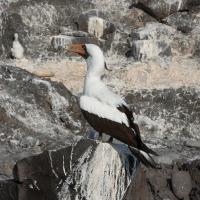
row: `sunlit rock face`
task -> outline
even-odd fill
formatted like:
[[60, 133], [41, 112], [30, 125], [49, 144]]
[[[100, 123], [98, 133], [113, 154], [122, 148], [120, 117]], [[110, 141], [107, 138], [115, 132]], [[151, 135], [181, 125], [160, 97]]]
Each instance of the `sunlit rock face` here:
[[136, 118], [146, 136], [150, 136], [160, 135], [160, 137], [168, 136], [170, 134], [170, 138], [183, 137], [190, 137], [199, 139], [199, 126], [200, 118], [198, 114], [200, 101], [199, 95], [200, 95], [199, 91], [194, 87], [189, 88], [183, 87], [175, 89], [171, 88], [162, 90], [142, 90], [135, 92], [131, 93], [129, 92], [126, 97], [126, 101], [131, 105], [132, 105], [136, 114]]
[[[7, 173], [11, 175], [11, 170], [16, 160], [27, 156], [40, 153], [45, 149], [60, 148], [71, 144], [75, 140], [76, 135], [82, 135], [84, 131], [85, 123], [79, 109], [77, 98], [70, 93], [64, 86], [63, 84], [56, 82], [52, 82], [49, 80], [43, 80], [27, 71], [14, 67], [6, 65], [0, 65], [0, 86], [1, 90], [0, 97], [1, 104], [0, 105], [0, 113], [1, 149], [4, 149], [4, 153], [0, 162], [1, 162], [0, 173]], [[3, 167], [3, 163], [7, 165], [7, 167]], [[12, 153], [16, 151], [19, 153]]]
[[[62, 51], [64, 41], [60, 36], [60, 27], [65, 27], [70, 32], [82, 31], [90, 34], [81, 39], [76, 36], [66, 39], [68, 41], [88, 43], [94, 43], [100, 45], [103, 50], [108, 53], [128, 56], [128, 52], [131, 48], [127, 42], [132, 29], [145, 26], [146, 23], [153, 22], [158, 22], [161, 26], [165, 27], [164, 23], [168, 23], [171, 27], [178, 26], [179, 31], [188, 33], [191, 29], [189, 24], [184, 22], [193, 19], [192, 27], [198, 18], [199, 6], [198, 1], [184, 0], [156, 1], [152, 0], [147, 2], [143, 0], [127, 1], [119, 1], [115, 3], [111, 1], [98, 1], [94, 0], [90, 1], [60, 1], [49, 0], [44, 3], [37, 1], [16, 1], [12, 0], [0, 4], [3, 8], [0, 21], [0, 28], [2, 31], [0, 37], [0, 52], [2, 57], [10, 58], [10, 50], [12, 42], [13, 33], [18, 33], [21, 43], [25, 50], [25, 57], [43, 60], [48, 60], [55, 56], [63, 57], [71, 55]], [[143, 45], [144, 41], [134, 44], [135, 48], [139, 51], [146, 57], [150, 58], [155, 55], [171, 57], [170, 49], [179, 48], [182, 52], [186, 48], [184, 55], [192, 53], [199, 49], [198, 37], [198, 30], [193, 27], [196, 31], [191, 34], [186, 36], [181, 33], [175, 33], [173, 42], [169, 44], [166, 40], [164, 45], [157, 41], [149, 41]], [[145, 52], [144, 49], [148, 47], [158, 49], [153, 52]], [[55, 46], [56, 39], [60, 41]], [[171, 15], [175, 15], [174, 19]], [[94, 37], [91, 40], [91, 35]], [[59, 39], [54, 36], [59, 36]], [[171, 18], [166, 20], [167, 17]], [[148, 53], [151, 55], [147, 56]], [[189, 18], [185, 14], [189, 16]]]
[[134, 0], [135, 6], [141, 9], [145, 9], [144, 10], [152, 15], [157, 18], [161, 19], [174, 13], [178, 11], [180, 11], [186, 9], [188, 4], [190, 3], [190, 0], [171, 0], [167, 1], [161, 0], [162, 1], [151, 0], [147, 2], [146, 0]]
[[119, 200], [123, 198], [126, 193], [126, 198], [130, 198], [129, 193], [135, 191], [135, 196], [141, 196], [137, 191], [139, 188], [130, 189], [129, 187], [132, 179], [137, 178], [137, 182], [138, 186], [144, 185], [143, 186], [145, 194], [147, 191], [146, 182], [143, 178], [143, 171], [140, 170], [140, 175], [136, 173], [137, 167], [137, 159], [133, 156], [125, 145], [117, 144], [100, 143], [90, 140], [80, 140], [79, 142], [69, 147], [55, 151], [48, 151], [36, 156], [27, 158], [17, 162], [14, 168], [14, 176], [16, 181], [20, 182], [21, 186], [19, 188], [19, 199], [35, 199], [36, 197], [41, 199], [45, 198], [50, 199], [87, 199], [91, 200], [96, 199], [114, 199]]
[[[0, 1], [0, 135], [0, 199], [53, 199], [94, 199], [113, 200], [120, 199], [124, 200], [141, 199], [176, 199], [178, 189], [184, 199], [199, 199], [199, 125], [200, 67], [199, 63], [200, 53], [200, 0], [148, 0], [119, 0], [115, 1], [111, 0], [47, 0], [43, 2], [39, 0], [30, 1], [20, 0]], [[64, 51], [65, 43], [90, 43], [97, 44], [103, 51], [107, 65], [113, 71], [104, 71], [103, 82], [114, 92], [122, 96], [133, 109], [135, 120], [139, 125], [143, 141], [160, 155], [154, 159], [158, 165], [158, 169], [136, 168], [136, 162], [125, 146], [115, 139], [112, 144], [102, 144], [89, 140], [82, 140], [87, 134], [90, 127], [83, 118], [79, 108], [78, 98], [82, 93], [86, 65], [84, 60], [78, 55]], [[172, 169], [177, 165], [180, 171], [189, 171], [191, 177], [192, 189], [186, 193], [182, 187], [172, 189]], [[19, 60], [11, 58], [13, 39], [15, 32], [19, 34], [19, 41], [24, 49], [24, 58]], [[18, 67], [31, 71], [44, 69], [53, 71], [55, 75], [52, 80], [59, 82], [54, 82], [49, 79], [40, 79], [36, 76]], [[92, 138], [97, 140], [98, 134], [95, 130], [88, 134], [93, 134]], [[175, 181], [184, 182], [187, 178], [183, 175]], [[15, 177], [13, 182], [12, 169], [16, 162], [14, 173]], [[104, 141], [109, 140], [106, 135]]]
[[[188, 37], [171, 27], [157, 22], [153, 22], [149, 23], [145, 23], [147, 24], [143, 27], [141, 27], [135, 28], [131, 31], [129, 39], [129, 45], [130, 45], [133, 57], [137, 60], [144, 62], [151, 59], [157, 57], [155, 56], [165, 57], [169, 57], [179, 55], [177, 56], [192, 54], [196, 48], [195, 45], [196, 41], [197, 42], [194, 38]], [[183, 45], [184, 43], [184, 47], [183, 49]]]
[[93, 35], [97, 37], [99, 37], [103, 36], [103, 28], [104, 20], [101, 18], [95, 17], [91, 17], [90, 19], [89, 17], [88, 28], [88, 32]]

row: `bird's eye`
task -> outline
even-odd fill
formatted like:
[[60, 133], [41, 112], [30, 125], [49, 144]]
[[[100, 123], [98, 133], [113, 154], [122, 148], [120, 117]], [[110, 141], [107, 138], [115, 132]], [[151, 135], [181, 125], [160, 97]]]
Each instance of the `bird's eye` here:
[[83, 48], [86, 53], [87, 51], [87, 49], [85, 45], [83, 45], [82, 48]]

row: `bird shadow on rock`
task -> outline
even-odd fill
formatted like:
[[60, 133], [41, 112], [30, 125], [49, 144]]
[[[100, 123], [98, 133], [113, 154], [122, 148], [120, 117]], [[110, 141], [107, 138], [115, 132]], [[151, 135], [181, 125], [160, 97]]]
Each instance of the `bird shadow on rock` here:
[[109, 143], [107, 143], [111, 146], [116, 150], [119, 156], [121, 163], [130, 179], [132, 179], [134, 176], [136, 172], [137, 168], [139, 164], [139, 162], [137, 158], [131, 153], [127, 145], [123, 144]]

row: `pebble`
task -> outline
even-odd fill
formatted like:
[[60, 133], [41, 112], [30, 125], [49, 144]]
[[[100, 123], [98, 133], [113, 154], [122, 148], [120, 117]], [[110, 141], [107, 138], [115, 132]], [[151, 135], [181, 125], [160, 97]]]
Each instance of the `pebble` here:
[[165, 200], [178, 200], [171, 191], [167, 188], [163, 188], [159, 190], [158, 195], [160, 199]]
[[172, 160], [169, 156], [163, 155], [161, 156], [156, 156], [154, 157], [154, 161], [158, 164], [165, 164], [170, 165], [174, 162]]
[[191, 197], [187, 196], [182, 199], [184, 200], [190, 200], [190, 198]]
[[10, 147], [17, 148], [17, 145], [18, 147], [20, 143], [19, 140], [9, 140], [9, 144], [12, 146]]
[[163, 144], [162, 140], [156, 137], [150, 137], [146, 139], [145, 138], [145, 142], [149, 143], [154, 145]]
[[189, 166], [190, 164], [189, 171], [189, 172], [193, 180], [194, 180], [198, 183], [200, 183], [200, 166], [199, 168], [200, 164], [200, 158], [199, 158], [195, 160], [191, 160]]
[[181, 199], [189, 195], [190, 192], [192, 188], [192, 182], [191, 177], [188, 171], [177, 171], [172, 173], [172, 186], [173, 192], [177, 198]]
[[162, 188], [166, 188], [167, 186], [167, 180], [163, 178], [157, 177], [152, 177], [148, 179], [150, 180], [149, 181], [151, 185], [153, 188], [154, 192], [156, 192]]
[[28, 136], [24, 137], [21, 141], [20, 146], [23, 147], [30, 147], [37, 146], [41, 145], [41, 141], [38, 140], [38, 139]]
[[188, 140], [186, 141], [185, 141], [184, 145], [190, 147], [198, 147], [196, 148], [200, 147], [200, 141], [196, 140], [198, 141]]
[[165, 154], [165, 156], [169, 157], [172, 161], [179, 160], [181, 156], [179, 155], [181, 154], [171, 153], [167, 153], [169, 154]]

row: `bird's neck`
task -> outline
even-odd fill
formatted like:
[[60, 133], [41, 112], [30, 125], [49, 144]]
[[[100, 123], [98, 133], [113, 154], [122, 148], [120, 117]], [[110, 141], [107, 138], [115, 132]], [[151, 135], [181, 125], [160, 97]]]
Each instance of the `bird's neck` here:
[[89, 56], [87, 60], [86, 58], [87, 68], [87, 72], [86, 76], [88, 76], [88, 77], [90, 76], [97, 77], [101, 78], [100, 77], [103, 71], [104, 67], [104, 57], [102, 56]]
[[83, 90], [84, 95], [86, 95], [91, 96], [91, 95], [95, 89], [99, 88], [99, 87], [102, 83], [100, 78], [104, 68], [104, 60], [103, 56], [99, 56], [97, 57], [90, 57], [86, 60], [87, 66], [87, 72], [85, 77], [84, 86], [84, 92]]
[[83, 94], [88, 96], [92, 96], [92, 95], [94, 88], [96, 88], [100, 83], [101, 85], [101, 81], [100, 76], [95, 76], [90, 73], [87, 73], [85, 77], [84, 84]]

